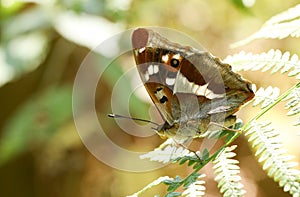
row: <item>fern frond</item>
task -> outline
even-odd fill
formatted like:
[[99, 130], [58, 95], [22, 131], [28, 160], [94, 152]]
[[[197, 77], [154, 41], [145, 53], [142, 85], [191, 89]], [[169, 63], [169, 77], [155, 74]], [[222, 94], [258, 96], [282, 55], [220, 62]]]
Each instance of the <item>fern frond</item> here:
[[274, 16], [265, 23], [269, 25], [280, 23], [284, 21], [288, 21], [300, 17], [300, 4], [297, 5], [293, 7], [288, 9], [288, 10]]
[[171, 161], [173, 161], [186, 155], [190, 155], [190, 151], [182, 147], [178, 147], [178, 145], [176, 145], [172, 139], [169, 139], [164, 142], [164, 143], [154, 150], [140, 156], [141, 159], [148, 159], [151, 161], [155, 161], [163, 163], [167, 163]]
[[[287, 113], [288, 116], [292, 116], [296, 115], [300, 113], [300, 88], [295, 88], [291, 93], [286, 99], [287, 100], [288, 100], [285, 106], [285, 109], [289, 109], [289, 111]], [[296, 126], [300, 125], [300, 117], [298, 117], [298, 120], [293, 124]]]
[[206, 189], [204, 185], [205, 183], [205, 181], [200, 179], [204, 178], [207, 175], [203, 174], [200, 174], [202, 175], [199, 175], [197, 180], [191, 184], [182, 192], [182, 196], [191, 197], [197, 197], [204, 196], [205, 194], [205, 189]]
[[224, 194], [222, 195], [226, 197], [238, 196], [242, 196], [247, 192], [243, 189], [243, 185], [244, 184], [240, 183], [241, 177], [239, 176], [240, 170], [239, 166], [236, 164], [240, 163], [236, 160], [231, 158], [237, 155], [232, 151], [238, 146], [234, 145], [230, 147], [226, 147], [216, 160], [213, 161], [214, 164], [213, 169], [215, 169], [215, 174], [217, 175], [214, 180], [218, 182], [218, 187], [220, 188], [220, 192]]
[[267, 53], [256, 54], [246, 53], [243, 51], [235, 55], [226, 57], [225, 62], [230, 64], [233, 66], [233, 70], [238, 71], [243, 71], [251, 70], [253, 71], [260, 70], [264, 72], [272, 69], [271, 73], [274, 73], [280, 71], [281, 73], [285, 73], [289, 71], [288, 76], [293, 77], [291, 76], [296, 76], [296, 79], [300, 79], [300, 62], [296, 54], [291, 55], [288, 51], [283, 53], [279, 50], [270, 49]]
[[255, 123], [254, 121], [250, 128], [245, 134], [248, 138], [248, 140], [252, 147], [257, 157], [259, 162], [262, 163], [263, 170], [268, 171], [268, 176], [274, 179], [274, 181], [279, 182], [279, 186], [283, 188], [284, 191], [296, 196], [300, 194], [300, 171], [294, 168], [297, 164], [296, 162], [292, 162], [293, 156], [287, 155], [282, 143], [279, 137], [279, 132], [275, 130], [271, 127], [270, 123]]
[[300, 35], [300, 4], [299, 4], [294, 7], [287, 10], [279, 14], [274, 16], [264, 23], [262, 27], [256, 32], [250, 36], [245, 39], [235, 43], [230, 47], [236, 47], [244, 45], [256, 39], [265, 38], [273, 38], [281, 39], [285, 38], [289, 36], [294, 37], [299, 37]]
[[255, 93], [254, 101], [253, 102], [253, 106], [256, 106], [260, 104], [262, 109], [269, 106], [270, 104], [274, 103], [276, 99], [277, 99], [280, 94], [280, 89], [276, 87], [274, 87], [274, 88], [270, 86], [265, 89], [261, 87]]
[[172, 180], [174, 179], [167, 176], [163, 176], [165, 177], [160, 177], [149, 184], [145, 187], [139, 191], [131, 195], [127, 196], [128, 197], [137, 197], [142, 193], [151, 188], [154, 186], [158, 185], [163, 182], [168, 180]]

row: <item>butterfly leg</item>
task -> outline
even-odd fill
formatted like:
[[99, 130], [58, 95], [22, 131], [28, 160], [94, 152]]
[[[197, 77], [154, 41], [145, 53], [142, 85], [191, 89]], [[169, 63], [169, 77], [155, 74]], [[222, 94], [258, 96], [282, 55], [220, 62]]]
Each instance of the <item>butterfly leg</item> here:
[[199, 159], [199, 160], [201, 164], [203, 160], [202, 159], [197, 153], [196, 151], [190, 149], [183, 144], [177, 144], [180, 146], [186, 149], [191, 152]]
[[173, 139], [174, 143], [179, 146], [191, 152], [199, 159], [199, 160], [201, 164], [203, 160], [202, 159], [197, 153], [196, 151], [190, 149], [182, 143], [178, 143], [175, 139]]
[[241, 132], [241, 130], [230, 128], [218, 123], [214, 122], [210, 122], [208, 126], [208, 127], [212, 126], [216, 126], [222, 129], [235, 132]]
[[234, 126], [236, 123], [236, 116], [232, 115], [231, 115], [227, 117], [226, 117], [225, 121], [221, 124], [217, 122], [209, 122], [207, 129], [208, 127], [208, 129], [212, 127], [214, 128], [211, 130], [215, 130], [222, 129], [234, 132], [238, 132], [241, 133], [241, 130], [236, 129], [232, 128], [228, 128]]

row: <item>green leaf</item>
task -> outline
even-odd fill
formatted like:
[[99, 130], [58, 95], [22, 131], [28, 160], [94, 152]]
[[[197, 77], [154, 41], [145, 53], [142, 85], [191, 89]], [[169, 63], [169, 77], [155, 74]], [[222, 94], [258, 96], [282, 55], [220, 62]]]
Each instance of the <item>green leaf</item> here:
[[174, 180], [169, 180], [163, 181], [164, 184], [169, 185], [169, 188], [168, 186], [167, 191], [174, 191], [182, 184], [182, 180], [180, 176], [176, 176]]
[[209, 157], [209, 151], [206, 147], [203, 151], [202, 156], [202, 160], [204, 161], [208, 159]]
[[196, 174], [192, 174], [192, 176], [189, 176], [185, 181], [183, 185], [184, 185], [184, 188], [187, 188], [196, 181], [201, 174], [200, 174], [194, 173]]
[[250, 10], [249, 9], [245, 4], [243, 0], [230, 0], [234, 6], [243, 11], [247, 13], [250, 13]]
[[170, 192], [172, 193], [168, 193], [164, 196], [167, 197], [177, 197], [181, 195], [181, 193], [179, 192]]
[[59, 88], [51, 88], [40, 94], [33, 97], [20, 108], [16, 113], [13, 118], [9, 121], [4, 129], [4, 132], [0, 142], [0, 165], [15, 157], [21, 153], [29, 150], [33, 147], [32, 144], [38, 144], [42, 145], [44, 141], [53, 135], [58, 129], [64, 123], [72, 118], [72, 108], [71, 103], [72, 89], [69, 87], [63, 87]]
[[37, 68], [46, 58], [49, 51], [49, 39], [45, 33], [41, 31], [37, 31], [35, 32], [29, 33], [25, 35], [21, 35], [6, 42], [5, 47], [0, 46], [0, 58], [0, 64], [5, 68], [1, 70], [2, 74], [8, 76], [0, 81], [0, 86], [6, 83], [11, 80], [21, 76]]

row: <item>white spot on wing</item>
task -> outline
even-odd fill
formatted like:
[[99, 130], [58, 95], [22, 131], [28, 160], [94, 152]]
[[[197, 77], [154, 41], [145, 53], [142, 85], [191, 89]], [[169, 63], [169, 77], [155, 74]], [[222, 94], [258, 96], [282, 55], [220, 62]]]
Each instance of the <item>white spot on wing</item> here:
[[148, 69], [148, 73], [149, 75], [153, 75], [154, 71], [154, 69], [153, 65], [149, 65]]
[[197, 89], [200, 87], [198, 85], [194, 84], [193, 89], [192, 88], [193, 93], [197, 94]]
[[210, 99], [223, 98], [225, 95], [225, 93], [221, 94], [216, 94], [211, 91], [212, 90], [207, 89], [204, 96]]
[[175, 78], [171, 78], [167, 77], [166, 80], [166, 84], [171, 86], [175, 84]]
[[196, 93], [198, 95], [203, 95], [204, 96], [206, 91], [209, 84], [207, 83], [205, 84], [201, 86], [200, 85]]
[[155, 74], [159, 72], [159, 66], [158, 65], [154, 65], [153, 70], [154, 75]]
[[179, 60], [180, 56], [180, 54], [176, 54], [171, 57], [178, 60]]
[[145, 51], [145, 47], [141, 48], [137, 51], [140, 53], [144, 52]]
[[[215, 93], [209, 89], [208, 88], [209, 83], [203, 84], [205, 85], [200, 86], [194, 83], [187, 80], [187, 78], [180, 73], [177, 76], [174, 86], [174, 92], [191, 93], [195, 94], [199, 96], [204, 96], [209, 99], [221, 98], [225, 97], [226, 93], [218, 94]], [[166, 82], [168, 85], [167, 81]]]
[[[163, 89], [162, 89], [158, 91], [156, 91], [155, 95], [158, 100], [162, 99], [164, 96], [166, 97], [166, 95], [164, 93]], [[162, 104], [166, 104], [168, 102], [165, 102]]]
[[167, 63], [169, 59], [169, 55], [167, 54], [162, 56], [162, 61], [166, 63], [166, 61]]

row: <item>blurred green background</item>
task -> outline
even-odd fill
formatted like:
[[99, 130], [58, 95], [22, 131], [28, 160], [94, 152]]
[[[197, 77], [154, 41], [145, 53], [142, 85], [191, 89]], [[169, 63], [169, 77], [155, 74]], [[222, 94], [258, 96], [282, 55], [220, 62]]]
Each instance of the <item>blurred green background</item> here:
[[[300, 1], [264, 0], [256, 1], [246, 0], [185, 0], [162, 1], [156, 0], [64, 0], [60, 1], [50, 0], [2, 0], [0, 6], [0, 102], [0, 196], [45, 197], [66, 197], [123, 196], [134, 193], [158, 177], [166, 175], [173, 176], [177, 175], [186, 176], [191, 170], [174, 164], [161, 169], [145, 173], [130, 173], [111, 168], [97, 160], [83, 145], [74, 125], [72, 114], [72, 87], [77, 70], [87, 54], [102, 41], [119, 32], [140, 26], [162, 26], [176, 29], [189, 35], [199, 42], [214, 55], [222, 58], [241, 50], [251, 51], [257, 53], [276, 48], [300, 54], [299, 40], [291, 38], [283, 40], [259, 40], [242, 48], [229, 49], [230, 44], [244, 38], [257, 30], [268, 18], [297, 4]], [[124, 71], [122, 61], [118, 61], [104, 79], [98, 88], [95, 100], [101, 122], [110, 132], [109, 137], [124, 147], [136, 150], [150, 150], [163, 142], [156, 136], [146, 139], [140, 139], [124, 134], [112, 120], [106, 118], [106, 114], [111, 112], [110, 105], [110, 96], [113, 83]], [[241, 138], [235, 143], [239, 145], [237, 158], [241, 163], [241, 174], [248, 196], [288, 196], [272, 180], [267, 177], [251, 154], [245, 139]], [[266, 77], [262, 80], [260, 71], [250, 73], [243, 73], [246, 78], [261, 86], [273, 85], [285, 89], [291, 86], [295, 81], [281, 76]], [[295, 127], [287, 128], [285, 123], [291, 121], [278, 115], [287, 112], [278, 110], [278, 114], [271, 114], [277, 121], [277, 126], [286, 133], [283, 138], [288, 143], [292, 153], [299, 157], [299, 147], [295, 147]], [[135, 116], [148, 118], [145, 114], [150, 104], [134, 96], [130, 106]], [[207, 196], [220, 196], [214, 178], [210, 164], [203, 171], [208, 175], [206, 178]], [[150, 196], [156, 193], [164, 193], [166, 187], [158, 186], [144, 195]], [[240, 117], [247, 119], [256, 112], [248, 110], [240, 113]], [[130, 85], [126, 90], [131, 91]]]

